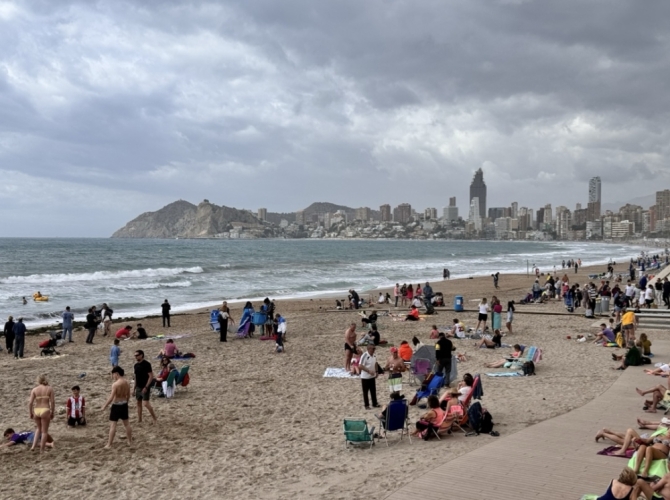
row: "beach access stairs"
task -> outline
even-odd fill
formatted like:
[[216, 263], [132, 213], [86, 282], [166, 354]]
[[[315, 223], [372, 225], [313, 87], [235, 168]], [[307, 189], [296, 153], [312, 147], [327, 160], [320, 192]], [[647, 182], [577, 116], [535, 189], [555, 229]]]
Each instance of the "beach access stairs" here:
[[[643, 309], [635, 315], [639, 320], [639, 329], [645, 329], [666, 330], [670, 331], [670, 310], [665, 308], [665, 304], [661, 303], [656, 305], [658, 309]], [[657, 280], [661, 280], [667, 277], [670, 278], [670, 266], [666, 266], [653, 277], [648, 283], [654, 286]]]

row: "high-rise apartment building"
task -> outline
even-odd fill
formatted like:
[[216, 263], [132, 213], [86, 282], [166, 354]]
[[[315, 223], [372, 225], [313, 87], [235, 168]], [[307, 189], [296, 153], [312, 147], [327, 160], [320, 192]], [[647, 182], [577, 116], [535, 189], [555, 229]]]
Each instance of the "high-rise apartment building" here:
[[394, 208], [393, 213], [393, 222], [404, 223], [408, 223], [411, 217], [412, 211], [411, 205], [407, 203], [403, 203]]
[[449, 207], [456, 207], [456, 197], [450, 197], [449, 200]]
[[458, 219], [458, 207], [450, 205], [451, 206], [445, 207], [443, 209], [443, 216], [444, 220], [449, 221], [454, 221]]
[[391, 208], [389, 204], [385, 204], [380, 206], [380, 213], [381, 221], [384, 222], [388, 222], [392, 221], [392, 217]]
[[370, 220], [371, 216], [371, 211], [369, 207], [363, 207], [356, 209], [355, 215], [355, 219], [357, 220], [366, 221]]
[[424, 220], [435, 220], [438, 218], [437, 215], [437, 209], [432, 207], [430, 207], [425, 209], [424, 214]]
[[304, 211], [302, 210], [295, 212], [295, 220], [296, 224], [300, 225], [304, 225], [305, 223], [305, 218]]
[[601, 202], [601, 177], [594, 177], [589, 180], [589, 203], [597, 202]]
[[544, 208], [544, 215], [543, 219], [545, 224], [551, 224], [553, 220], [552, 211], [552, 206], [551, 204], [547, 204]]
[[468, 221], [474, 225], [475, 231], [482, 231], [482, 225], [481, 208], [479, 205], [479, 198], [473, 197], [470, 204], [469, 216]]
[[257, 218], [263, 221], [266, 221], [267, 219], [267, 209], [265, 208], [259, 208], [257, 214]]
[[470, 186], [470, 201], [471, 205], [474, 198], [478, 198], [479, 216], [482, 219], [486, 218], [487, 211], [486, 206], [487, 188], [484, 182], [482, 169], [481, 168], [476, 171]]
[[656, 219], [661, 220], [666, 218], [670, 218], [670, 188], [665, 190], [656, 192]]
[[510, 217], [515, 218], [519, 217], [518, 216], [518, 202], [512, 202], [511, 206], [511, 210]]
[[488, 209], [488, 218], [494, 221], [499, 218], [506, 217], [517, 218], [510, 215], [510, 209], [505, 207], [492, 207]]

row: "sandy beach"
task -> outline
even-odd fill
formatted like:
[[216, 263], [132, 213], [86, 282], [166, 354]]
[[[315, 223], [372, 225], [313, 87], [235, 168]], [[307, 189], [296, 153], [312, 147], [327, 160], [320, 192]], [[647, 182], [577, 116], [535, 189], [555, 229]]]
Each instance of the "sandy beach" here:
[[[109, 426], [108, 413], [99, 411], [110, 391], [110, 365], [108, 357], [112, 339], [97, 334], [94, 346], [84, 344], [85, 331], [75, 331], [75, 343], [60, 348], [61, 356], [40, 359], [37, 344], [45, 335], [26, 338], [26, 359], [20, 361], [0, 353], [0, 369], [5, 383], [0, 387], [0, 426], [17, 430], [32, 430], [26, 402], [38, 374], [46, 373], [56, 393], [56, 407], [62, 409], [49, 428], [57, 447], [41, 456], [20, 445], [1, 451], [5, 472], [2, 487], [4, 498], [71, 498], [75, 496], [103, 498], [242, 498], [279, 499], [290, 498], [381, 499], [419, 474], [497, 438], [486, 435], [467, 437], [455, 434], [440, 441], [393, 442], [389, 448], [382, 440], [372, 449], [345, 450], [341, 427], [343, 417], [365, 417], [372, 425], [378, 425], [372, 411], [364, 410], [359, 380], [322, 378], [325, 368], [343, 366], [343, 333], [349, 322], [360, 320], [355, 311], [325, 312], [335, 304], [331, 298], [300, 301], [277, 301], [277, 309], [288, 321], [286, 353], [276, 354], [273, 342], [233, 338], [222, 344], [209, 327], [207, 312], [173, 316], [171, 329], [162, 329], [159, 317], [142, 320], [149, 334], [187, 335], [174, 341], [181, 351], [192, 352], [198, 357], [190, 361], [191, 384], [170, 400], [152, 398], [159, 424], [137, 423], [134, 401], [130, 419], [136, 442], [130, 449], [119, 433], [113, 450], [103, 450]], [[505, 337], [504, 342], [540, 346], [545, 354], [535, 377], [490, 378], [483, 375], [484, 405], [492, 414], [496, 429], [503, 436], [583, 405], [610, 386], [618, 376], [610, 357], [613, 350], [574, 341], [575, 335], [592, 333], [594, 320], [583, 318], [583, 309], [572, 315], [523, 315], [523, 311], [566, 312], [561, 301], [543, 305], [517, 306], [513, 335]], [[454, 295], [464, 295], [467, 314], [440, 311], [437, 316], [417, 323], [395, 322], [385, 315], [377, 321], [382, 337], [395, 345], [416, 335], [427, 345], [432, 323], [444, 328], [457, 316], [470, 328], [476, 324], [475, 306], [482, 297], [496, 295], [503, 302], [520, 299], [533, 283], [534, 277], [501, 274], [499, 291], [494, 289], [491, 278], [464, 279], [432, 283], [434, 290], [444, 293], [446, 305], [452, 306]], [[484, 364], [506, 355], [510, 350], [475, 349], [473, 340], [455, 341], [458, 352], [466, 353], [468, 361], [459, 364], [458, 373], [485, 373]], [[79, 384], [88, 406], [88, 427], [71, 429], [65, 425], [64, 407], [72, 385]], [[157, 355], [165, 341], [152, 339], [123, 341], [120, 365], [132, 376], [133, 350], [143, 349], [157, 372]], [[585, 283], [588, 273], [604, 270], [584, 268], [569, 274], [571, 282]], [[388, 399], [384, 375], [376, 384], [381, 404]], [[388, 347], [379, 347], [377, 355], [381, 365], [388, 355]], [[411, 407], [411, 425], [424, 410]], [[405, 385], [403, 392], [411, 398], [415, 389]], [[232, 309], [233, 318], [239, 320], [240, 308]], [[117, 320], [113, 332], [126, 321]], [[647, 332], [653, 344], [656, 334]]]

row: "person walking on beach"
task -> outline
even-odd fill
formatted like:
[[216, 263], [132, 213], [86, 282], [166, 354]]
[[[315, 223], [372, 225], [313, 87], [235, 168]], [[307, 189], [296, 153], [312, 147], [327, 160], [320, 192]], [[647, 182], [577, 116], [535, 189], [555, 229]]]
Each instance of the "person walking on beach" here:
[[44, 451], [47, 444], [49, 425], [55, 414], [55, 401], [53, 389], [49, 385], [46, 375], [40, 375], [37, 379], [37, 386], [31, 390], [29, 404], [30, 418], [34, 420], [36, 425], [35, 435], [31, 449], [34, 450], [39, 440], [40, 444], [40, 452]]
[[170, 327], [170, 314], [171, 306], [168, 301], [168, 299], [165, 299], [163, 304], [161, 306], [163, 327], [165, 328], [167, 323], [167, 327]]
[[666, 276], [663, 281], [663, 301], [666, 306], [666, 307], [670, 309], [670, 282]]
[[398, 283], [396, 283], [393, 293], [394, 293], [395, 303], [395, 308], [399, 307], [398, 306], [398, 302], [400, 295], [400, 288]]
[[376, 408], [380, 406], [377, 401], [376, 392], [377, 361], [375, 355], [375, 344], [368, 344], [366, 352], [362, 354], [358, 364], [361, 371], [361, 376], [362, 387], [365, 409], [370, 409], [370, 400], [371, 398], [372, 406]]
[[101, 310], [102, 315], [103, 329], [103, 336], [106, 336], [111, 333], [111, 329], [112, 321], [113, 310], [105, 303], [104, 303]]
[[25, 341], [26, 327], [23, 322], [23, 318], [21, 316], [17, 321], [13, 328], [14, 339], [13, 343], [14, 353], [15, 359], [24, 358], [24, 347]]
[[130, 399], [130, 385], [124, 377], [124, 371], [120, 366], [116, 366], [111, 370], [113, 381], [110, 395], [101, 410], [104, 411], [111, 402], [110, 421], [110, 428], [108, 442], [104, 449], [111, 449], [116, 431], [118, 422], [120, 419], [125, 427], [128, 445], [132, 445], [132, 432], [128, 421], [129, 415], [129, 410], [128, 403]]
[[494, 273], [496, 274], [492, 274], [494, 286], [496, 290], [497, 289], [499, 288], [499, 283], [498, 285], [499, 279], [499, 272]]
[[14, 334], [13, 329], [15, 325], [13, 320], [13, 316], [10, 315], [7, 321], [4, 326], [5, 344], [6, 345], [7, 353], [11, 355], [13, 351], [14, 338]]
[[345, 343], [344, 347], [345, 355], [345, 368], [347, 372], [351, 371], [351, 361], [354, 353], [356, 349], [356, 323], [352, 322], [349, 327], [345, 332]]
[[453, 343], [447, 338], [443, 332], [440, 332], [438, 336], [438, 340], [435, 345], [435, 351], [436, 363], [435, 372], [438, 374], [442, 373], [444, 377], [444, 382], [445, 386], [450, 386], [450, 379], [452, 360]]
[[144, 352], [141, 350], [137, 350], [134, 355], [136, 360], [134, 367], [135, 381], [135, 385], [134, 392], [137, 403], [138, 422], [142, 423], [142, 406], [146, 407], [155, 423], [157, 418], [150, 403], [150, 388], [154, 377], [151, 364], [144, 358]]
[[62, 326], [63, 329], [62, 338], [64, 342], [69, 333], [69, 342], [73, 342], [72, 337], [74, 315], [71, 311], [68, 305], [65, 310], [62, 314], [62, 321], [63, 319]]

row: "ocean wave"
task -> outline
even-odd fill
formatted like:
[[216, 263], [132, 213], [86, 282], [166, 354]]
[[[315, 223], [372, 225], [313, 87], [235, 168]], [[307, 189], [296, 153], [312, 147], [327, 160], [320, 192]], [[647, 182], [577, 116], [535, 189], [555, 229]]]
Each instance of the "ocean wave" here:
[[192, 282], [187, 280], [188, 281], [183, 281], [168, 283], [152, 283], [130, 284], [125, 284], [111, 285], [105, 288], [111, 290], [145, 290], [163, 288], [184, 288], [192, 286]]
[[199, 274], [204, 272], [202, 267], [197, 266], [186, 268], [151, 268], [136, 270], [108, 271], [99, 271], [91, 273], [44, 274], [37, 274], [25, 276], [11, 276], [0, 279], [0, 283], [5, 284], [34, 284], [38, 285], [46, 283], [58, 283], [111, 280], [124, 279], [143, 278], [176, 276], [182, 274]]

